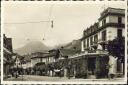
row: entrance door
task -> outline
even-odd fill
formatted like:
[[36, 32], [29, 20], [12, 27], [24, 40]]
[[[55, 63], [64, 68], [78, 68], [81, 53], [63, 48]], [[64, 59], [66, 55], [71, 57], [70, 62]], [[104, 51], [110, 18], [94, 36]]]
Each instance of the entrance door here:
[[88, 58], [88, 71], [89, 73], [87, 74], [91, 75], [95, 75], [96, 63], [96, 57], [92, 57], [94, 58]]

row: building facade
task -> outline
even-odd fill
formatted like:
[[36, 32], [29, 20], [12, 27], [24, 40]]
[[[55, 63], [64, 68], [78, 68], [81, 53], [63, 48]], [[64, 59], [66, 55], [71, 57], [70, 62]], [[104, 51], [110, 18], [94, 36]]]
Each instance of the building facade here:
[[[109, 41], [111, 41], [117, 38], [120, 38], [125, 37], [125, 10], [123, 9], [108, 8], [102, 12], [100, 17], [96, 23], [85, 30], [84, 30], [82, 39], [81, 40], [81, 51], [88, 54], [89, 53], [96, 53], [100, 54], [104, 53], [108, 53], [107, 45]], [[117, 74], [119, 73], [123, 73], [124, 68], [123, 63], [119, 60], [116, 61], [116, 62], [118, 66], [115, 67], [115, 68], [117, 72]], [[108, 63], [107, 61], [106, 65]]]
[[31, 56], [31, 63], [32, 67], [36, 65], [35, 64], [42, 62], [44, 62], [46, 65], [47, 61], [47, 60], [45, 56], [49, 53], [36, 52], [37, 53], [32, 53]]
[[12, 43], [12, 38], [7, 38], [5, 35], [4, 33], [3, 40], [3, 46], [4, 44], [3, 49], [3, 56], [4, 54], [3, 61], [3, 68], [4, 72], [3, 70], [4, 74], [3, 73], [4, 77], [6, 77], [10, 74], [9, 70], [10, 70], [13, 63], [12, 64], [13, 59], [12, 61], [13, 52]]
[[85, 51], [87, 48], [88, 50], [97, 49], [99, 44], [100, 46], [101, 44], [102, 50], [105, 50], [106, 49], [104, 45], [103, 44], [103, 43], [107, 43], [110, 40], [112, 40], [118, 37], [126, 36], [125, 35], [125, 10], [123, 9], [108, 8], [102, 12], [100, 17], [97, 23], [96, 23], [85, 30], [84, 29], [82, 41], [81, 43], [82, 45], [81, 51]]

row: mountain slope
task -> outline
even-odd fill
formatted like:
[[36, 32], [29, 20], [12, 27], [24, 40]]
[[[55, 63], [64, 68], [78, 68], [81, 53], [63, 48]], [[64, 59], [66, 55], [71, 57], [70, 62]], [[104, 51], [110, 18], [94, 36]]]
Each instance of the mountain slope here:
[[35, 52], [43, 52], [48, 50], [51, 49], [39, 41], [32, 41], [28, 43], [24, 46], [20, 48], [14, 50], [14, 52], [19, 54], [22, 55], [29, 54]]
[[66, 49], [72, 49], [81, 50], [81, 44], [80, 40], [74, 40], [63, 47]]

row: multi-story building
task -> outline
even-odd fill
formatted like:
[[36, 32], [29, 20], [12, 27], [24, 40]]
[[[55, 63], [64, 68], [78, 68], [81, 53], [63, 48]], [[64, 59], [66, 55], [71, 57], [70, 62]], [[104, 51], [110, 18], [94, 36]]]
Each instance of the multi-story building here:
[[32, 67], [36, 65], [35, 64], [42, 62], [44, 62], [46, 65], [47, 61], [46, 55], [50, 54], [48, 53], [36, 52], [37, 53], [32, 53], [31, 56], [31, 63]]
[[[82, 39], [81, 40], [81, 48], [82, 46], [81, 50], [82, 52], [87, 54], [90, 53], [97, 53], [99, 55], [103, 53], [107, 53], [107, 46], [108, 42], [113, 40], [117, 38], [120, 38], [125, 37], [125, 11], [124, 9], [110, 8], [110, 7], [108, 8], [102, 12], [100, 17], [97, 22], [93, 25], [89, 27], [85, 30], [84, 30]], [[124, 64], [119, 60], [116, 60], [118, 61], [114, 61], [116, 62], [118, 66], [114, 68], [119, 70], [116, 71], [119, 73], [123, 73], [124, 67], [123, 68]], [[100, 53], [99, 51], [100, 49]]]
[[[54, 64], [56, 60], [55, 55], [56, 57], [56, 50], [51, 50], [48, 52], [44, 52], [46, 53], [40, 52], [32, 53], [31, 56], [31, 67], [33, 68], [32, 73], [35, 74], [40, 74], [42, 72], [41, 70], [42, 68], [44, 73], [45, 72], [46, 72], [45, 75], [53, 75], [51, 74], [50, 73], [51, 70], [52, 72]], [[38, 68], [41, 68], [40, 71]]]
[[4, 72], [3, 70], [4, 74], [4, 77], [6, 77], [11, 73], [9, 71], [11, 67], [12, 63], [12, 57], [13, 53], [12, 44], [12, 38], [7, 38], [4, 33], [3, 40], [3, 53], [4, 57], [3, 58], [3, 68]]
[[21, 56], [17, 54], [16, 53], [13, 57], [14, 64], [13, 65], [14, 70], [15, 69], [22, 68]]
[[126, 36], [125, 35], [125, 11], [124, 9], [108, 8], [102, 12], [98, 22], [91, 26], [85, 30], [84, 29], [82, 41], [81, 43], [82, 45], [81, 51], [85, 51], [87, 48], [88, 50], [97, 49], [99, 44], [100, 46], [101, 44], [101, 49], [104, 50], [106, 49], [105, 44], [106, 43], [110, 40], [112, 40], [118, 37]]
[[24, 61], [22, 64], [23, 69], [27, 69], [32, 67], [31, 62], [31, 55], [29, 54], [25, 55], [23, 55], [23, 59], [24, 57], [23, 61]]

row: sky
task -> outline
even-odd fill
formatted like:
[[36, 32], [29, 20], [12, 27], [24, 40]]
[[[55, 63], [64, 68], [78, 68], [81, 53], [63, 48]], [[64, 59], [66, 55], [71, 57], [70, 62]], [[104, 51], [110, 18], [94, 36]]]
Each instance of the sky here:
[[[97, 22], [101, 12], [106, 8], [108, 7], [121, 8], [125, 8], [124, 4], [126, 4], [124, 2], [106, 3], [86, 4], [88, 3], [72, 4], [74, 3], [62, 4], [53, 4], [45, 3], [45, 4], [40, 2], [38, 3], [25, 3], [27, 2], [17, 3], [12, 2], [10, 3], [3, 3], [3, 11], [1, 19], [2, 17], [3, 19], [3, 30], [7, 37], [12, 37], [13, 47], [15, 49], [19, 48], [31, 41], [40, 41], [46, 45], [49, 46], [54, 46], [67, 43], [73, 41], [71, 40], [76, 40], [81, 38], [83, 34], [83, 30]], [[44, 21], [44, 22], [36, 23], [25, 23], [27, 22], [38, 22], [40, 21]], [[51, 28], [51, 22], [48, 22], [52, 20], [53, 20], [53, 28]], [[26, 24], [16, 24], [18, 23], [24, 23]], [[49, 21], [47, 22], [45, 22], [45, 21]]]

